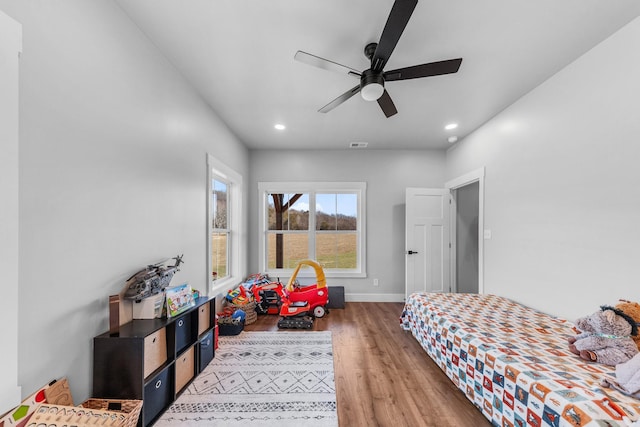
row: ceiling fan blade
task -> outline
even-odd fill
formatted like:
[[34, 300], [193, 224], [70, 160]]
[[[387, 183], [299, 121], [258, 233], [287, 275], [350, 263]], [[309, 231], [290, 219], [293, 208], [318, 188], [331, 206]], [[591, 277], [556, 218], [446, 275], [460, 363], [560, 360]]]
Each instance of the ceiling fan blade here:
[[317, 111], [324, 113], [327, 113], [359, 92], [360, 92], [360, 85], [355, 86], [355, 87], [344, 93]]
[[434, 62], [388, 71], [383, 73], [385, 81], [405, 80], [409, 79], [434, 76], [455, 73], [458, 71], [462, 62], [462, 58], [458, 58], [449, 60]]
[[378, 103], [387, 118], [397, 114], [397, 110], [389, 94], [385, 89], [382, 96], [377, 100]]
[[360, 71], [344, 65], [301, 51], [297, 51], [294, 57], [295, 60], [323, 69], [331, 71], [340, 72], [338, 73], [356, 74], [360, 76]]
[[371, 61], [371, 69], [378, 72], [382, 71], [385, 65], [396, 46], [415, 8], [417, 4], [418, 0], [395, 0], [387, 21]]

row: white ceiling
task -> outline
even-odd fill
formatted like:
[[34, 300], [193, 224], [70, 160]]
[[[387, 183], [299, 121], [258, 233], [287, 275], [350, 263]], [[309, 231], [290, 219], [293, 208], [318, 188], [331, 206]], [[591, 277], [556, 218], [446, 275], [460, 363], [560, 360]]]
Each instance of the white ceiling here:
[[[373, 149], [395, 149], [446, 148], [448, 135], [456, 135], [462, 138], [640, 14], [640, 0], [420, 0], [385, 70], [459, 57], [464, 59], [458, 73], [443, 76], [388, 82], [386, 87], [399, 113], [386, 119], [376, 102], [366, 102], [358, 94], [325, 115], [316, 110], [359, 83], [357, 78], [316, 68], [293, 60], [298, 49], [361, 70], [370, 68], [362, 50], [368, 42], [378, 42], [394, 0], [117, 0], [121, 7], [188, 80], [236, 135], [251, 149], [347, 149], [350, 142], [368, 142]], [[458, 122], [456, 131], [444, 131], [444, 124]], [[286, 131], [275, 131], [274, 123], [286, 124]]]

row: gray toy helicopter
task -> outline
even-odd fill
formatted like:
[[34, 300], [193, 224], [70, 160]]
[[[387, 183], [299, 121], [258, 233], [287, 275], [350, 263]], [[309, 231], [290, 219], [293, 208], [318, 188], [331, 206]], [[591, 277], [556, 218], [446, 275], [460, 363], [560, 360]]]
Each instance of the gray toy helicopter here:
[[133, 300], [138, 303], [143, 299], [161, 292], [168, 286], [175, 273], [179, 270], [179, 265], [184, 262], [182, 259], [183, 255], [179, 255], [171, 259], [175, 260], [174, 266], [165, 266], [163, 262], [150, 265], [131, 276], [126, 282], [129, 285], [124, 295], [125, 299]]

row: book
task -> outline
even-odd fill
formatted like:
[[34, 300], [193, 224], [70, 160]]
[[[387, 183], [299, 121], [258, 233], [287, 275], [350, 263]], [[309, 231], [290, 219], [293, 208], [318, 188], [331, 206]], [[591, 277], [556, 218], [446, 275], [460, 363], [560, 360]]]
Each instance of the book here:
[[181, 285], [172, 287], [168, 287], [165, 289], [167, 313], [167, 317], [175, 317], [191, 307], [195, 306], [195, 298], [194, 300], [192, 289], [190, 285], [185, 283]]

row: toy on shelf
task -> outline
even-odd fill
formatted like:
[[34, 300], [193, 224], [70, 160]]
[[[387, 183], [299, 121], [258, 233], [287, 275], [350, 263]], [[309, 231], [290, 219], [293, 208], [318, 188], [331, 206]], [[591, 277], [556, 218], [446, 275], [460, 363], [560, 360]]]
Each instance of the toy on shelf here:
[[166, 297], [167, 317], [174, 317], [194, 306], [195, 306], [195, 302], [191, 286], [186, 283], [181, 285], [172, 287], [166, 288]]
[[[278, 323], [278, 328], [293, 328], [308, 329], [312, 327], [314, 318], [319, 318], [324, 316], [328, 311], [328, 290], [324, 272], [320, 264], [311, 260], [304, 260], [299, 262], [290, 279], [287, 285], [282, 291], [284, 295], [280, 309], [281, 318]], [[303, 266], [310, 266], [315, 270], [316, 278], [316, 283], [308, 286], [300, 286], [296, 279], [298, 273]]]
[[175, 261], [173, 266], [165, 266], [166, 261], [150, 265], [134, 274], [126, 281], [127, 287], [124, 296], [125, 299], [133, 300], [139, 302], [143, 299], [162, 292], [170, 283], [176, 272], [180, 271], [179, 267], [183, 262], [183, 255], [178, 255], [172, 259]]
[[634, 320], [619, 309], [609, 306], [601, 306], [601, 310], [576, 320], [575, 324], [580, 334], [569, 338], [569, 350], [587, 361], [600, 363], [611, 366], [626, 362], [632, 358], [638, 353], [638, 349], [632, 338], [638, 331]]

